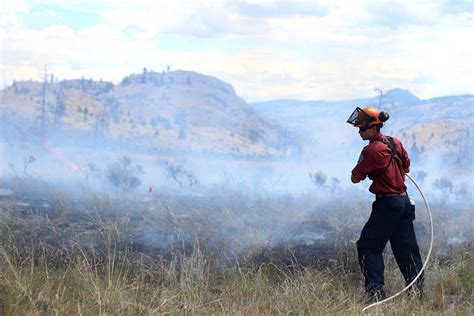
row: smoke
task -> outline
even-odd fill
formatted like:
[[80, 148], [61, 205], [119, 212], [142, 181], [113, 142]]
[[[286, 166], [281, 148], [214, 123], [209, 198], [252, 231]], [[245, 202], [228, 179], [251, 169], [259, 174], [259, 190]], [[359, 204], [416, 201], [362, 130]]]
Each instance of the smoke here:
[[[313, 194], [326, 201], [334, 191], [349, 189], [355, 187], [350, 181], [350, 173], [362, 148], [366, 144], [355, 137], [343, 138], [339, 141], [320, 141], [314, 153], [299, 157], [278, 159], [225, 157], [221, 156], [186, 153], [169, 153], [158, 155], [150, 151], [135, 152], [126, 147], [94, 146], [86, 141], [77, 141], [72, 144], [49, 138], [41, 143], [15, 141], [1, 142], [0, 168], [2, 176], [30, 176], [49, 181], [61, 181], [67, 183], [85, 182], [94, 190], [112, 193], [113, 187], [105, 175], [110, 165], [125, 156], [129, 157], [134, 165], [140, 166], [143, 172], [140, 176], [140, 184], [134, 191], [145, 194], [151, 185], [155, 190], [179, 192], [181, 194], [203, 194], [213, 189], [225, 188], [249, 194], [263, 194], [271, 196]], [[423, 158], [412, 162], [411, 173], [426, 193], [433, 196], [446, 195], [449, 203], [468, 204], [472, 202], [472, 182], [470, 178], [471, 172], [459, 170], [446, 162], [442, 156], [428, 155]], [[370, 184], [369, 179], [356, 186], [365, 191]], [[313, 174], [319, 174], [319, 180], [315, 181]], [[173, 173], [172, 167], [178, 170]]]
[[4, 177], [6, 175], [7, 169], [6, 150], [6, 148], [4, 142], [3, 142], [0, 137], [0, 173], [1, 177]]
[[[308, 138], [302, 154], [286, 158], [238, 157], [182, 151], [158, 153], [144, 146], [98, 141], [89, 135], [68, 137], [66, 133], [57, 135], [53, 133], [42, 138], [2, 135], [0, 165], [2, 189], [14, 190], [18, 203], [43, 205], [46, 192], [44, 183], [66, 192], [71, 199], [78, 199], [83, 205], [73, 210], [79, 212], [87, 207], [87, 200], [91, 192], [108, 196], [118, 204], [108, 205], [107, 215], [114, 219], [113, 212], [122, 212], [133, 218], [148, 218], [136, 222], [137, 227], [126, 236], [127, 240], [148, 249], [155, 247], [176, 247], [197, 237], [221, 249], [236, 252], [255, 247], [275, 247], [281, 244], [300, 245], [317, 249], [333, 249], [336, 245], [355, 241], [369, 215], [373, 196], [368, 191], [369, 179], [355, 186], [350, 181], [350, 173], [362, 148], [366, 145], [352, 128], [344, 127], [323, 127], [321, 136], [316, 129]], [[411, 173], [418, 181], [433, 208], [436, 227], [444, 227], [437, 235], [438, 243], [446, 248], [464, 242], [472, 242], [472, 171], [458, 171], [440, 155], [432, 154], [413, 161]], [[421, 198], [415, 188], [408, 182], [409, 194], [417, 201], [417, 217], [416, 226], [421, 244], [427, 242], [429, 224]], [[107, 175], [110, 168], [126, 157], [131, 168], [122, 170], [120, 181], [135, 176], [140, 180], [132, 186], [117, 186]], [[29, 195], [22, 194], [29, 185], [28, 192], [43, 199], [23, 200]], [[14, 179], [22, 178], [22, 186], [15, 186]], [[144, 171], [135, 174], [132, 170]]]

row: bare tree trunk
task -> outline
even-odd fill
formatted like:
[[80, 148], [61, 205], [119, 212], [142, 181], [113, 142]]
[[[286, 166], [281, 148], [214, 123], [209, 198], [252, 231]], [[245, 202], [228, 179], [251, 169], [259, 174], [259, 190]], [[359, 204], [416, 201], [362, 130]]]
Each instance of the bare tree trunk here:
[[45, 132], [44, 131], [44, 125], [45, 107], [45, 98], [47, 82], [47, 76], [46, 69], [45, 67], [44, 78], [44, 79], [42, 91], [41, 110], [41, 131]]

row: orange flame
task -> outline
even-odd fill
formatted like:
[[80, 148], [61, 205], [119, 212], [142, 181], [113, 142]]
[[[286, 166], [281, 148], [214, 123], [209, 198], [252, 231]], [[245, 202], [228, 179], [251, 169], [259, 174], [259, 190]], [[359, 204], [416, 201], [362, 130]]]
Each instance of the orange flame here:
[[44, 146], [46, 150], [53, 153], [57, 160], [58, 160], [64, 165], [68, 167], [68, 169], [74, 172], [84, 171], [86, 169], [86, 165], [85, 161], [76, 162], [66, 157], [65, 156], [62, 148], [58, 147], [54, 147], [52, 141], [50, 140], [45, 140], [44, 142]]

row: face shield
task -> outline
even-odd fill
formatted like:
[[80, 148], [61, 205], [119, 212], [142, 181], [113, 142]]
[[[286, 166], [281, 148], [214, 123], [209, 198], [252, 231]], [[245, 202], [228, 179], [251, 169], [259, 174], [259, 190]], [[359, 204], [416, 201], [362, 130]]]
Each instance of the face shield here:
[[377, 119], [369, 115], [362, 109], [358, 107], [357, 107], [350, 116], [346, 122], [356, 127], [360, 127], [366, 125], [367, 125], [371, 122], [376, 120]]

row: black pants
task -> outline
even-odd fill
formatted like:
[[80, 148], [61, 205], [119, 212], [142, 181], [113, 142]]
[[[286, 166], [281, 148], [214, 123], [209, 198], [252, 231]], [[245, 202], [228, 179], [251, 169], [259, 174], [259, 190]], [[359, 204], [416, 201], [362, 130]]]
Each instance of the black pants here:
[[[411, 282], [422, 268], [422, 264], [413, 224], [415, 217], [415, 206], [411, 204], [407, 195], [402, 196], [388, 196], [377, 199], [372, 206], [372, 212], [368, 221], [362, 230], [360, 238], [357, 242], [358, 259], [365, 278], [365, 288], [369, 295], [379, 291], [383, 291], [384, 279], [384, 270], [383, 251], [388, 241], [390, 240], [391, 247], [397, 263], [404, 277], [407, 284]], [[422, 275], [416, 284], [421, 294], [423, 283], [423, 277]]]

